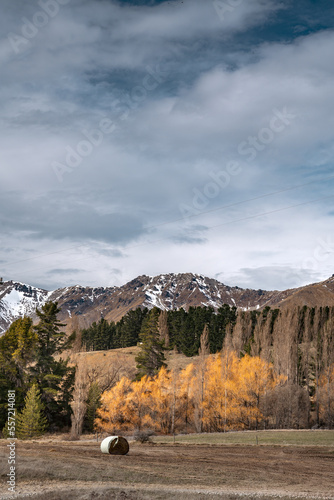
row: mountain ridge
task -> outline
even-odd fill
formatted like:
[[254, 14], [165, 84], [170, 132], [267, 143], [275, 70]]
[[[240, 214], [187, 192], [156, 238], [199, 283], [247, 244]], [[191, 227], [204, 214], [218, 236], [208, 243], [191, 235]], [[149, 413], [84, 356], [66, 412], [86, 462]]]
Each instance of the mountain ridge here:
[[187, 273], [168, 273], [155, 276], [141, 275], [121, 286], [101, 287], [86, 287], [79, 285], [70, 286], [51, 291], [14, 281], [5, 281], [0, 287], [0, 335], [4, 333], [13, 321], [25, 315], [35, 318], [35, 310], [49, 300], [58, 301], [61, 312], [58, 318], [66, 324], [68, 330], [87, 327], [94, 321], [98, 321], [102, 316], [109, 321], [117, 321], [131, 309], [138, 307], [158, 308], [169, 310], [202, 306], [211, 306], [216, 310], [225, 304], [244, 310], [261, 309], [267, 306], [274, 307], [287, 307], [291, 304], [312, 306], [319, 305], [334, 305], [334, 276], [322, 282], [282, 291], [275, 290], [271, 291], [228, 286], [213, 278], [209, 278], [199, 274]]

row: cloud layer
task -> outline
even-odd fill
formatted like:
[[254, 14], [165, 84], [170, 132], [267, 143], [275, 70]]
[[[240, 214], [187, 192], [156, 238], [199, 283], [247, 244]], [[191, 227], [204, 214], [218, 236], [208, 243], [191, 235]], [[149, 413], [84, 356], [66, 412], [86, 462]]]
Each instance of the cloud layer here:
[[334, 102], [332, 98], [334, 31], [328, 20], [332, 7], [326, 2], [317, 8], [313, 2], [286, 2], [251, 0], [231, 3], [194, 0], [155, 2], [128, 2], [81, 0], [42, 0], [38, 2], [6, 1], [0, 25], [5, 36], [0, 42], [0, 63], [4, 69], [2, 76], [0, 135], [1, 182], [0, 221], [3, 240], [0, 256], [3, 277], [51, 288], [77, 283], [93, 285], [121, 284], [137, 275], [167, 272], [197, 272], [216, 277], [227, 283], [258, 288], [286, 288], [325, 278], [332, 273], [333, 243], [329, 240], [333, 214], [332, 177]]

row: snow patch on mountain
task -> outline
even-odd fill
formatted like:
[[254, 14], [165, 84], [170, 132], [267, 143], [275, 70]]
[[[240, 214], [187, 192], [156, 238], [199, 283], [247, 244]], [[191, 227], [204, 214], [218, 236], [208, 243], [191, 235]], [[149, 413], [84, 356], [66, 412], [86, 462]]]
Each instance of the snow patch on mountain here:
[[72, 323], [80, 327], [85, 328], [94, 321], [99, 321], [102, 315], [109, 321], [118, 321], [130, 310], [139, 307], [146, 307], [150, 309], [154, 307], [164, 310], [176, 310], [176, 309], [202, 306], [211, 307], [216, 311], [225, 304], [245, 311], [252, 310], [257, 310], [266, 306], [278, 307], [291, 297], [294, 301], [299, 292], [299, 302], [303, 305], [305, 298], [312, 303], [317, 300], [319, 304], [329, 305], [334, 304], [334, 276], [319, 284], [308, 285], [304, 288], [281, 291], [271, 291], [244, 289], [237, 286], [233, 287], [225, 285], [215, 279], [192, 273], [168, 274], [153, 276], [142, 275], [119, 287], [87, 287], [78, 285], [65, 287], [51, 292], [30, 286], [23, 283], [8, 281], [0, 285], [0, 335], [4, 333], [13, 321], [25, 315], [34, 317], [36, 307], [40, 308], [49, 300], [58, 303], [60, 310], [59, 319], [72, 329]]
[[0, 335], [5, 332], [12, 322], [23, 316], [31, 316], [35, 313], [36, 309], [44, 305], [48, 298], [51, 292], [18, 282], [6, 282], [1, 285], [0, 294]]
[[165, 274], [154, 277], [142, 276], [138, 278], [146, 283], [143, 289], [145, 296], [144, 306], [150, 309], [157, 307], [166, 310], [171, 310], [180, 307], [187, 307], [190, 297], [195, 295], [203, 297], [199, 304], [212, 307], [216, 310], [223, 305], [222, 297], [217, 284], [210, 284], [210, 279], [198, 274], [185, 273], [183, 274]]

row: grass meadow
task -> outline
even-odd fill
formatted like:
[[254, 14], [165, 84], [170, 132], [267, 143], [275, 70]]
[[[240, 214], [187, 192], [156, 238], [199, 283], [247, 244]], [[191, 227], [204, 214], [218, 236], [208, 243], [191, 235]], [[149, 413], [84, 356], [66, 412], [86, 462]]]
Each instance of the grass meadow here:
[[159, 443], [178, 443], [182, 444], [225, 445], [272, 445], [313, 446], [334, 446], [334, 430], [263, 430], [259, 431], [246, 431], [219, 433], [210, 433], [192, 434], [172, 436], [155, 436], [152, 442]]

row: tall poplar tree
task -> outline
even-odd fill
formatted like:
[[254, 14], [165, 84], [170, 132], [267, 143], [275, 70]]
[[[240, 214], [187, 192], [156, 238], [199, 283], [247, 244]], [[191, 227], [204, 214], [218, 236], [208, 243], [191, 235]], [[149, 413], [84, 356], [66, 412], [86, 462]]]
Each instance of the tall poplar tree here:
[[160, 312], [159, 316], [158, 325], [159, 337], [161, 341], [162, 341], [165, 348], [168, 349], [169, 347], [169, 338], [168, 319], [168, 315], [166, 310], [164, 310]]

